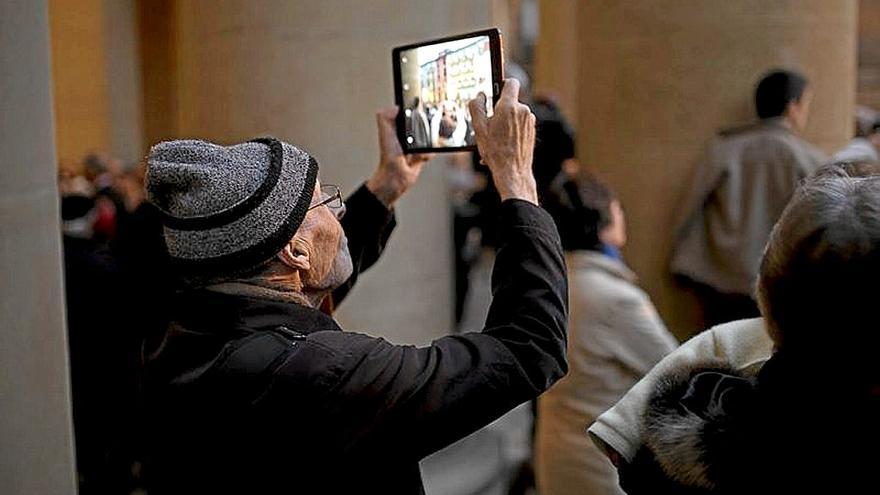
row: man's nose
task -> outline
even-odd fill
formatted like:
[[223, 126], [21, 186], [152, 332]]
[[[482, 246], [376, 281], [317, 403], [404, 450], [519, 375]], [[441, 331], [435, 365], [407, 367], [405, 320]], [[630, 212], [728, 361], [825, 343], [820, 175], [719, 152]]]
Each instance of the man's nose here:
[[341, 206], [338, 208], [333, 209], [333, 212], [338, 220], [342, 219], [346, 212], [346, 206], [344, 202], [343, 202]]

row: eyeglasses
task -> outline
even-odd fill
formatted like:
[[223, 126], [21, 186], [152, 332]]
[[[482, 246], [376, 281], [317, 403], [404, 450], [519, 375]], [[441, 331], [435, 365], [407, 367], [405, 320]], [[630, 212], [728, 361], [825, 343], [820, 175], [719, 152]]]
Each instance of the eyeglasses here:
[[343, 203], [341, 193], [339, 189], [336, 185], [326, 184], [321, 186], [320, 190], [321, 192], [321, 198], [318, 203], [312, 205], [307, 209], [310, 210], [324, 205], [333, 210], [337, 210], [343, 207]]

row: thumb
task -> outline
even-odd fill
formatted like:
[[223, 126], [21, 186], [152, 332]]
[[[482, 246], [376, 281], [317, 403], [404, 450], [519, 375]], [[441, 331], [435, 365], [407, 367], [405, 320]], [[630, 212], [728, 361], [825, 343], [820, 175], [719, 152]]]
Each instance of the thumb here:
[[409, 162], [409, 173], [413, 180], [417, 179], [421, 172], [423, 167], [427, 161], [421, 161]]
[[377, 112], [376, 116], [380, 149], [384, 152], [390, 146], [399, 145], [397, 138], [395, 120], [399, 110], [397, 106], [393, 106], [384, 109]]
[[471, 116], [472, 123], [476, 136], [482, 140], [482, 136], [486, 135], [487, 126], [486, 101], [486, 97], [484, 93], [480, 92], [477, 97], [470, 101], [468, 105]]

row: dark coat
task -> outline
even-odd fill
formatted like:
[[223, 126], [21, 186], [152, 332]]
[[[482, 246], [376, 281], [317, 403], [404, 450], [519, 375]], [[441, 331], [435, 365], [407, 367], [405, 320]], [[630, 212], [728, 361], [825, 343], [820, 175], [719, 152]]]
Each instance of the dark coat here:
[[114, 493], [124, 489], [131, 476], [130, 462], [135, 420], [133, 413], [136, 409], [136, 366], [139, 347], [138, 334], [126, 322], [132, 304], [129, 298], [130, 291], [112, 253], [102, 242], [65, 235], [63, 239], [65, 293], [71, 380], [73, 422], [80, 493]]
[[628, 494], [687, 494], [798, 493], [877, 493], [876, 469], [880, 462], [878, 418], [880, 411], [880, 394], [865, 381], [865, 369], [860, 367], [828, 367], [814, 359], [801, 361], [784, 352], [778, 352], [766, 362], [756, 377], [749, 377], [718, 364], [698, 366], [660, 377], [645, 414], [643, 428], [644, 445], [631, 463], [620, 467], [620, 484]]
[[[147, 363], [153, 440], [152, 476], [156, 481], [153, 493], [419, 493], [422, 489], [418, 461], [474, 431], [516, 406], [537, 396], [566, 372], [567, 287], [562, 252], [552, 219], [542, 209], [516, 199], [503, 203], [499, 220], [504, 243], [497, 257], [493, 281], [494, 298], [484, 331], [441, 338], [428, 347], [393, 345], [382, 339], [341, 330], [333, 319], [308, 307], [241, 296], [231, 296], [203, 290], [180, 295], [173, 320], [161, 345], [150, 352]], [[362, 270], [375, 261], [390, 230], [391, 215], [363, 188], [347, 201], [348, 214], [343, 221], [357, 270]]]

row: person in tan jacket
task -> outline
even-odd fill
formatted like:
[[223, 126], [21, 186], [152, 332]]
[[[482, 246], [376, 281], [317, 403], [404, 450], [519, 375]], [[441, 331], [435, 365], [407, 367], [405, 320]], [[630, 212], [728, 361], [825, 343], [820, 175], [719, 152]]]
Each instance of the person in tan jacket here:
[[566, 183], [563, 205], [546, 205], [558, 224], [565, 249], [569, 281], [570, 313], [568, 353], [569, 373], [539, 399], [535, 442], [536, 480], [541, 495], [594, 494], [620, 494], [616, 470], [585, 434], [585, 427], [611, 406], [663, 357], [677, 347], [678, 342], [667, 330], [648, 296], [637, 284], [636, 276], [624, 263], [618, 250], [626, 243], [625, 219], [620, 204], [603, 185], [593, 179], [583, 179]]
[[824, 154], [798, 135], [806, 126], [812, 95], [805, 76], [793, 71], [775, 70], [764, 76], [755, 90], [755, 104], [759, 119], [756, 123], [724, 131], [710, 143], [705, 160], [697, 169], [675, 240], [671, 268], [672, 273], [693, 283], [702, 303], [707, 327], [733, 320], [759, 316], [752, 293], [763, 249], [773, 226], [801, 180], [812, 173], [828, 159]]

